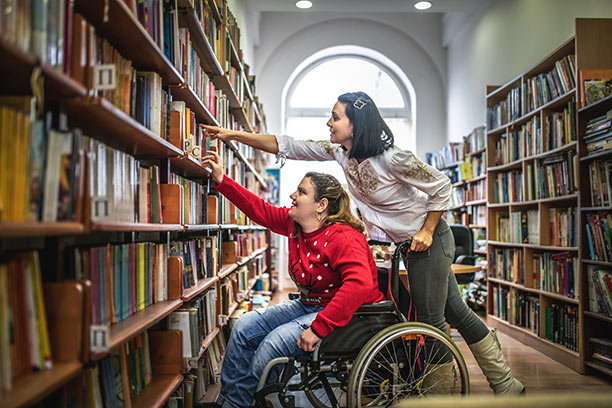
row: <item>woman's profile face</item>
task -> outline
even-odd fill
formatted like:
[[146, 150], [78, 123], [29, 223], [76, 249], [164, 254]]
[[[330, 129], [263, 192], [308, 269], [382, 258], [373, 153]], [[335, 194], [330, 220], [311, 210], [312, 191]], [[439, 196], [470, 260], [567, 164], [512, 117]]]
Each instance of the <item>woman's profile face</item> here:
[[331, 116], [327, 123], [330, 130], [330, 141], [333, 143], [341, 144], [349, 150], [352, 145], [352, 141], [353, 125], [346, 114], [346, 105], [338, 100], [332, 110]]
[[289, 196], [292, 200], [292, 205], [289, 210], [288, 215], [299, 224], [302, 222], [316, 217], [316, 213], [318, 206], [318, 202], [315, 201], [315, 186], [309, 177], [305, 177], [299, 184], [297, 190]]

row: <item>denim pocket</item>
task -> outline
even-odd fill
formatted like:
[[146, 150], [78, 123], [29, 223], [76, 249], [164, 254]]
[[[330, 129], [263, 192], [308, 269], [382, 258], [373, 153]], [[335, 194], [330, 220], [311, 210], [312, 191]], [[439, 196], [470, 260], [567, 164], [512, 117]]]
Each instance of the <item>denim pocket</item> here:
[[437, 235], [440, 241], [440, 244], [442, 248], [444, 255], [452, 259], [454, 257], [455, 249], [454, 241], [454, 237], [450, 228], [446, 224], [443, 228], [436, 232]]

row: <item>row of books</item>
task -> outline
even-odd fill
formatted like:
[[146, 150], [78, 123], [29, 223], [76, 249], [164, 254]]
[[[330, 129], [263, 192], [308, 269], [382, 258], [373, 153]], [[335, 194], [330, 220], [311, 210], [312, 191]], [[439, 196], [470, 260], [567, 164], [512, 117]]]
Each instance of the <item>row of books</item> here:
[[587, 265], [587, 273], [589, 296], [589, 311], [602, 314], [608, 317], [612, 317], [612, 270], [591, 265]]
[[484, 175], [486, 173], [485, 156], [484, 158], [485, 152], [484, 151], [479, 154], [472, 155], [465, 159], [461, 165], [461, 180], [457, 181], [464, 181]]
[[579, 228], [578, 224], [579, 220], [577, 208], [573, 207], [569, 207], [567, 208], [551, 208], [549, 211], [549, 230], [550, 244], [554, 246], [567, 247], [578, 247], [579, 243], [578, 242]]
[[612, 149], [612, 109], [602, 115], [594, 118], [588, 121], [586, 127], [584, 137], [583, 139], [588, 153], [591, 154]]
[[493, 187], [493, 203], [507, 203], [520, 202], [524, 200], [523, 176], [522, 171], [511, 171], [507, 172], [502, 172], [494, 173], [494, 177], [492, 185]]
[[148, 332], [144, 331], [125, 343], [125, 351], [127, 355], [127, 373], [129, 380], [131, 395], [132, 400], [142, 392], [145, 388], [151, 382], [153, 375], [151, 364], [151, 357]]
[[527, 188], [526, 195], [526, 200], [535, 200], [563, 196], [571, 194], [577, 191], [577, 161], [578, 157], [575, 151], [570, 151], [565, 153], [551, 156], [541, 160], [536, 160], [535, 163], [527, 163], [525, 167]]
[[471, 184], [467, 190], [467, 201], [473, 201], [486, 200], [486, 180], [483, 179], [475, 183]]
[[495, 105], [487, 108], [487, 127], [489, 131], [496, 129], [504, 125], [521, 117], [525, 112], [523, 111], [521, 102], [522, 98], [522, 91], [520, 86], [514, 88], [509, 91], [505, 98]]
[[508, 218], [502, 214], [499, 215], [498, 230], [499, 238], [504, 242], [532, 244], [539, 244], [539, 218], [537, 210], [526, 210], [528, 211], [511, 212], [509, 218]]
[[554, 112], [546, 113], [544, 117], [543, 128], [542, 121], [539, 115], [532, 118], [517, 131], [510, 132], [507, 137], [503, 135], [495, 143], [495, 159], [496, 165], [506, 164], [521, 159], [546, 152], [566, 145], [576, 140], [576, 126], [575, 122], [576, 110], [576, 105], [573, 99], [559, 112]]
[[605, 367], [612, 370], [612, 341], [608, 338], [597, 337], [593, 337], [589, 339], [592, 346], [592, 358]]
[[470, 134], [464, 137], [464, 142], [465, 148], [468, 153], [471, 153], [482, 150], [486, 147], [486, 130], [485, 126], [479, 126], [474, 129]]
[[533, 254], [533, 277], [534, 287], [537, 289], [559, 294], [571, 298], [577, 298], [579, 291], [579, 286], [578, 271], [579, 267], [577, 254], [568, 252], [544, 252]]
[[9, 260], [0, 262], [0, 395], [11, 390], [14, 378], [22, 376], [35, 371], [52, 369], [52, 357], [48, 331], [40, 264], [37, 252], [29, 252]]
[[183, 288], [187, 289], [194, 286], [201, 280], [216, 276], [218, 272], [218, 262], [217, 237], [201, 237], [183, 241], [173, 241], [170, 243], [169, 256], [176, 256], [182, 258], [183, 269]]
[[491, 296], [489, 301], [490, 307], [490, 313], [498, 318], [506, 321], [510, 321], [511, 309], [511, 303], [509, 297], [511, 291], [507, 288], [502, 286], [492, 286], [489, 292]]
[[524, 100], [523, 114], [530, 112], [570, 91], [575, 88], [575, 80], [576, 76], [575, 63], [575, 54], [570, 54], [555, 62], [553, 69], [548, 72], [542, 73], [525, 80]]
[[426, 153], [426, 163], [438, 169], [441, 169], [451, 164], [456, 163], [463, 160], [464, 156], [464, 144], [461, 142], [451, 142], [444, 146], [442, 150], [437, 152], [432, 152]]
[[536, 335], [540, 335], [540, 302], [539, 298], [531, 294], [513, 291], [509, 294], [511, 298], [510, 302], [512, 309], [510, 321], [513, 324], [527, 329]]
[[590, 259], [599, 261], [612, 262], [612, 214], [603, 212], [600, 213], [590, 213], [585, 216], [586, 220], [586, 230]]
[[80, 176], [84, 158], [79, 156], [77, 144], [80, 140], [80, 131], [67, 131], [65, 126], [66, 118], [50, 110], [42, 118], [36, 118], [35, 111], [36, 99], [31, 97], [1, 97], [0, 102], [0, 114], [2, 119], [0, 127], [0, 205], [0, 221], [72, 221], [80, 206], [76, 202], [83, 189], [83, 180]]
[[552, 303], [550, 306], [545, 308], [545, 327], [544, 338], [558, 344], [562, 345], [571, 350], [578, 351], [579, 330], [578, 323], [578, 307], [574, 305]]
[[593, 160], [588, 163], [588, 173], [590, 188], [590, 192], [591, 206], [595, 207], [602, 206], [612, 206], [612, 160]]
[[183, 357], [188, 358], [198, 358], [203, 340], [217, 327], [216, 310], [216, 290], [213, 288], [204, 293], [170, 314], [167, 320], [167, 326], [169, 330], [178, 330], [182, 331]]
[[109, 244], [103, 247], [95, 247], [76, 249], [74, 253], [74, 266], [77, 279], [87, 279], [91, 281], [91, 312], [92, 324], [100, 325], [108, 325], [117, 323], [155, 303], [161, 302], [168, 299], [168, 281], [167, 277], [168, 259], [168, 245], [149, 242], [113, 245]]
[[86, 136], [82, 136], [82, 147], [87, 152], [88, 162], [87, 174], [89, 181], [91, 196], [91, 219], [97, 221], [133, 222], [150, 223], [163, 223], [162, 198], [162, 188], [159, 167], [155, 165], [145, 166], [142, 162], [137, 160], [132, 156]]
[[523, 249], [507, 248], [495, 248], [490, 255], [489, 264], [489, 276], [495, 278], [523, 285], [525, 284], [524, 253]]

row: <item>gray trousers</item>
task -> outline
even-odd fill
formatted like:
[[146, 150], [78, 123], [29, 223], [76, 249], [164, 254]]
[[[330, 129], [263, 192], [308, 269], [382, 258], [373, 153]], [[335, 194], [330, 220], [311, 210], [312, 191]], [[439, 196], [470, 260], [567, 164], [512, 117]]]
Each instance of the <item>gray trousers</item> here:
[[[446, 322], [458, 330], [468, 344], [472, 344], [481, 340], [488, 334], [489, 330], [482, 320], [469, 308], [462, 298], [454, 275], [451, 268], [455, 251], [454, 238], [451, 230], [445, 220], [441, 218], [434, 232], [432, 246], [425, 252], [408, 252], [403, 254], [404, 263], [408, 272], [408, 279], [412, 301], [417, 311], [417, 321], [429, 324], [441, 330], [446, 332]], [[450, 362], [450, 356], [441, 359]]]

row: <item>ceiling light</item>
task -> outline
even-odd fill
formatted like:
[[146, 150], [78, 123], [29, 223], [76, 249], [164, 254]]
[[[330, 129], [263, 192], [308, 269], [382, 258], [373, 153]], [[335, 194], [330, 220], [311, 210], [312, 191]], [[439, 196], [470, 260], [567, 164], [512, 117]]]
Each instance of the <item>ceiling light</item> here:
[[429, 1], [418, 1], [418, 2], [414, 4], [414, 7], [419, 10], [424, 10], [428, 9], [432, 7], [432, 3]]
[[301, 9], [307, 9], [312, 7], [312, 2], [308, 0], [299, 0], [295, 2], [296, 7], [297, 7]]

